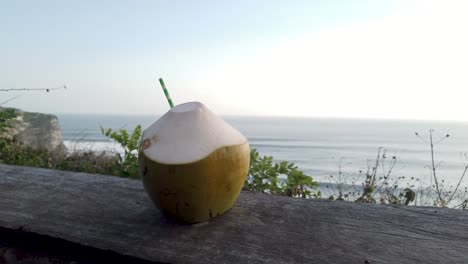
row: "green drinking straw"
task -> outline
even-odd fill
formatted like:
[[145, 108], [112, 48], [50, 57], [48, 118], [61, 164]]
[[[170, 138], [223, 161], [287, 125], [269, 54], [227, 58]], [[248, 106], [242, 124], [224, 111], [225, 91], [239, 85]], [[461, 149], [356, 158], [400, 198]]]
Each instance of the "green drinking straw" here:
[[162, 78], [159, 78], [159, 81], [161, 85], [167, 100], [170, 106], [170, 108], [173, 108], [174, 106], [171, 98], [170, 97], [169, 93]]

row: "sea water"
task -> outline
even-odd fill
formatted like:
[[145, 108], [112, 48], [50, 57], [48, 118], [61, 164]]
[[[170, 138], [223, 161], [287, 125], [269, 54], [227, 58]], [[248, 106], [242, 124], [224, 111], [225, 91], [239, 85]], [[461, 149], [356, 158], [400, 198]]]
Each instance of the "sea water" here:
[[[463, 171], [466, 160], [463, 153], [468, 152], [468, 123], [454, 122], [379, 120], [301, 118], [267, 117], [227, 117], [225, 120], [244, 134], [248, 139], [251, 147], [257, 149], [261, 155], [273, 156], [275, 160], [293, 162], [308, 175], [320, 182], [332, 182], [338, 175], [339, 167], [344, 175], [350, 175], [349, 182], [354, 176], [358, 177], [374, 164], [379, 148], [381, 148], [381, 155], [385, 151], [387, 171], [394, 156], [397, 160], [392, 172], [393, 176], [409, 178], [413, 177], [425, 182], [431, 182], [430, 166], [431, 158], [429, 139], [429, 130], [433, 129], [434, 142], [442, 141], [434, 146], [438, 174], [445, 182], [453, 185], [457, 183]], [[78, 115], [58, 114], [65, 145], [71, 150], [122, 151], [117, 145], [102, 135], [100, 127], [116, 129], [124, 128], [130, 131], [139, 123], [144, 129], [157, 120], [158, 116], [79, 115]], [[461, 185], [468, 186], [468, 179]], [[416, 131], [421, 136], [416, 136]]]

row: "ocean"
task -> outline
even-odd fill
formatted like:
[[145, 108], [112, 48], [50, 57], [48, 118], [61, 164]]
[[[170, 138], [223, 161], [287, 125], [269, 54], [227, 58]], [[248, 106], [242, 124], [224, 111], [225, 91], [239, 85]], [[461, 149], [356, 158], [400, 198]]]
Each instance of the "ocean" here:
[[[468, 123], [460, 122], [410, 121], [386, 120], [332, 119], [308, 118], [260, 117], [235, 117], [227, 116], [225, 120], [244, 134], [248, 139], [251, 147], [257, 149], [261, 155], [273, 156], [275, 160], [293, 162], [308, 175], [320, 182], [332, 182], [337, 178], [340, 166], [343, 177], [347, 176], [349, 181], [362, 176], [359, 171], [365, 172], [375, 159], [379, 148], [385, 150], [387, 170], [393, 157], [397, 160], [391, 175], [408, 178], [413, 177], [427, 183], [431, 181], [429, 166], [431, 162], [429, 139], [429, 130], [434, 128], [434, 142], [437, 142], [449, 133], [449, 137], [435, 145], [435, 158], [438, 165], [438, 175], [448, 184], [456, 184], [462, 173], [466, 162], [464, 155], [468, 150]], [[117, 145], [109, 140], [101, 134], [100, 127], [116, 129], [123, 128], [131, 130], [139, 123], [144, 129], [157, 120], [157, 116], [82, 115], [58, 114], [64, 142], [68, 149], [120, 151]], [[464, 180], [463, 186], [468, 186], [468, 180]], [[419, 133], [420, 137], [416, 136], [415, 132]]]

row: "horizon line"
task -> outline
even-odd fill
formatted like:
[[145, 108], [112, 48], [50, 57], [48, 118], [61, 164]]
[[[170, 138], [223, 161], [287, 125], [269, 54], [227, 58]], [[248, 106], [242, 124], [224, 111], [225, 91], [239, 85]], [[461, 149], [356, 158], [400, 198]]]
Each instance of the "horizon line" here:
[[[379, 121], [404, 121], [409, 122], [413, 121], [424, 122], [447, 122], [464, 123], [468, 123], [468, 120], [450, 119], [429, 119], [407, 118], [385, 117], [362, 117], [330, 116], [307, 116], [285, 115], [246, 115], [224, 114], [217, 115], [224, 118], [279, 118], [302, 119], [321, 119], [344, 120]], [[139, 116], [144, 117], [157, 116], [159, 117], [165, 114], [139, 114], [117, 113], [95, 113], [63, 112], [57, 112], [55, 113], [49, 113], [47, 114], [60, 115], [85, 115], [100, 116], [98, 115], [107, 116]]]

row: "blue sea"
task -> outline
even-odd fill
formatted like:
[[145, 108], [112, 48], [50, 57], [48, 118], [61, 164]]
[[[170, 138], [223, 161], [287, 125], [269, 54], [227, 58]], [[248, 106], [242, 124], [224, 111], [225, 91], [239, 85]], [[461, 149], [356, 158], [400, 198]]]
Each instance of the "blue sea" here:
[[[438, 165], [437, 169], [440, 176], [447, 184], [455, 184], [462, 174], [466, 161], [464, 154], [468, 149], [468, 123], [462, 122], [409, 121], [387, 120], [331, 119], [309, 118], [259, 117], [234, 117], [228, 116], [223, 118], [234, 127], [241, 131], [248, 139], [252, 148], [256, 148], [261, 155], [273, 156], [276, 160], [293, 162], [307, 174], [320, 182], [333, 182], [332, 174], [336, 180], [340, 166], [342, 171], [350, 180], [359, 176], [359, 171], [365, 172], [374, 161], [380, 146], [387, 156], [386, 169], [389, 169], [391, 158], [396, 157], [397, 162], [392, 172], [393, 176], [413, 177], [429, 183], [431, 178], [429, 169], [430, 161], [429, 129], [434, 129], [434, 143], [446, 138], [435, 145], [435, 158]], [[111, 142], [101, 134], [100, 127], [116, 129], [123, 128], [131, 130], [139, 123], [144, 129], [157, 120], [158, 116], [79, 115], [68, 114], [58, 114], [64, 142], [69, 149], [84, 149], [114, 151], [120, 151], [117, 145]], [[467, 179], [461, 186], [468, 186]], [[419, 133], [420, 137], [416, 136], [415, 132]]]

